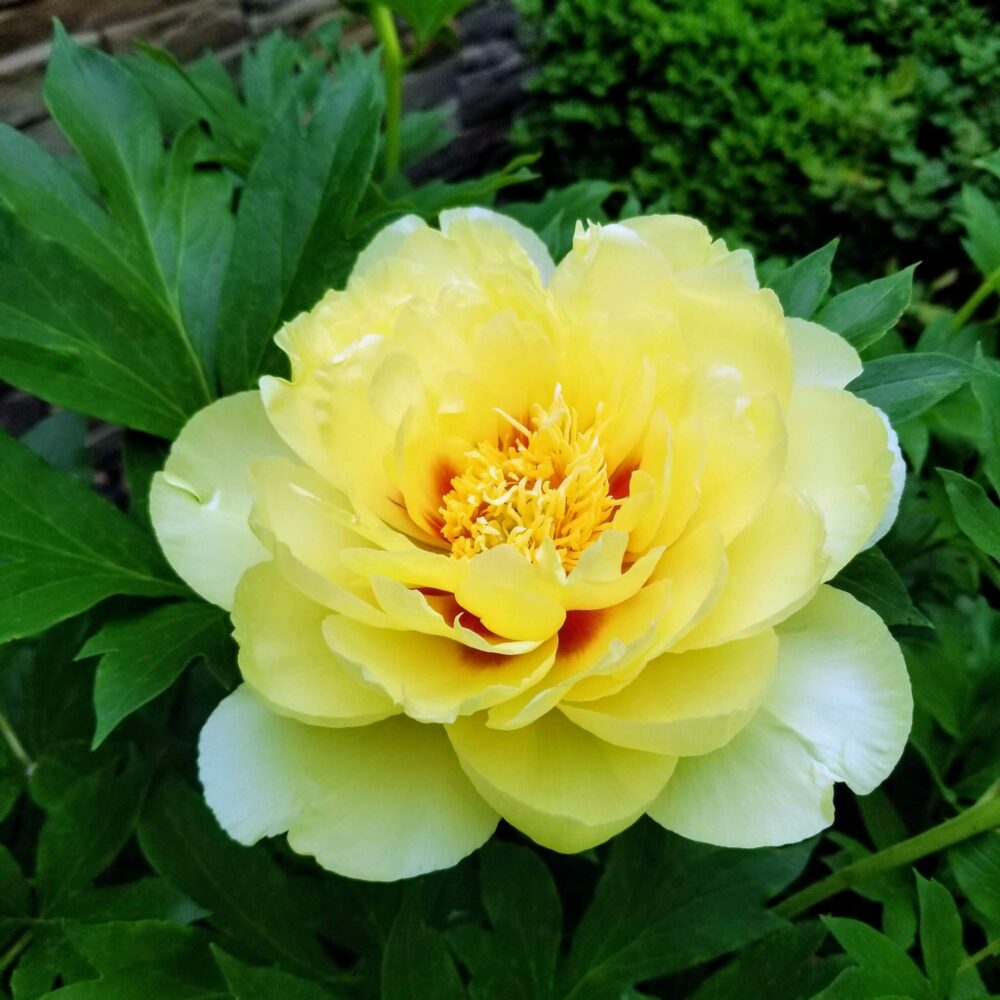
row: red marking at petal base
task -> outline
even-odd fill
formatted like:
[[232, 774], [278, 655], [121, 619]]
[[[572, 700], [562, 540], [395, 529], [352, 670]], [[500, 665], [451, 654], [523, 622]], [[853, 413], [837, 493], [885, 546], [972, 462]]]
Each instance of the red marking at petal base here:
[[559, 631], [558, 655], [571, 655], [581, 652], [596, 635], [604, 612], [600, 610], [587, 611], [583, 610], [571, 610], [566, 613], [566, 617], [563, 625]]
[[617, 499], [623, 499], [629, 495], [629, 484], [632, 473], [638, 469], [638, 463], [630, 462], [618, 467], [609, 482], [609, 494]]

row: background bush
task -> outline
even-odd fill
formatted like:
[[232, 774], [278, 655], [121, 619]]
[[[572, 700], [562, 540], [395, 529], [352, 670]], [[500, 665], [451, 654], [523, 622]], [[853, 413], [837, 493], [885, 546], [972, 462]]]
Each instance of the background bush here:
[[550, 183], [588, 177], [628, 180], [644, 205], [701, 216], [713, 228], [776, 253], [802, 253], [841, 233], [850, 234], [841, 251], [849, 262], [913, 258], [912, 242], [928, 264], [953, 265], [954, 210], [962, 183], [972, 176], [971, 160], [989, 153], [1000, 131], [1000, 26], [983, 6], [968, 0], [903, 3], [893, 0], [711, 0], [694, 5], [677, 0], [517, 0], [531, 31], [539, 72], [530, 86], [535, 98], [514, 129], [517, 143], [543, 152], [541, 167]]

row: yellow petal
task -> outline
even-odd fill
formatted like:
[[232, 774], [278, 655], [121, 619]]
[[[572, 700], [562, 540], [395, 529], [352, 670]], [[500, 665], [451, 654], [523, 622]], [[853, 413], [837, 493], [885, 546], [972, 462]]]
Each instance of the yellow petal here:
[[675, 648], [681, 650], [715, 645], [752, 634], [783, 620], [807, 602], [819, 586], [825, 568], [823, 519], [809, 500], [790, 490], [782, 488], [775, 491], [755, 521], [726, 548], [728, 570], [726, 581], [711, 611]]
[[603, 742], [576, 726], [558, 712], [552, 712], [529, 726], [506, 733], [485, 727], [481, 715], [463, 717], [446, 729], [464, 770], [485, 800], [514, 826], [541, 845], [561, 852], [574, 852], [593, 847], [630, 825], [661, 790], [676, 765], [673, 757], [625, 749]]
[[681, 759], [669, 783], [646, 812], [665, 828], [693, 840], [726, 847], [754, 848], [798, 842], [825, 829], [833, 821], [833, 774], [815, 759], [796, 736], [762, 708], [731, 742], [709, 754]]
[[778, 643], [772, 629], [747, 638], [710, 649], [663, 655], [647, 664], [637, 678], [617, 694], [582, 706], [563, 701], [560, 708], [571, 720], [604, 740], [635, 749], [680, 756], [702, 755], [723, 746], [739, 732], [758, 708], [769, 686], [778, 654]]
[[823, 386], [842, 389], [862, 372], [862, 363], [856, 350], [840, 335], [818, 324], [797, 318], [786, 318], [786, 326], [793, 357], [796, 385]]
[[788, 415], [788, 458], [782, 481], [808, 496], [822, 513], [826, 528], [828, 564], [824, 579], [830, 579], [867, 544], [882, 520], [884, 512], [897, 500], [893, 470], [896, 456], [890, 446], [889, 433], [879, 411], [846, 391], [819, 387], [798, 387], [793, 393]]
[[288, 583], [273, 562], [264, 562], [248, 570], [238, 585], [232, 612], [236, 640], [239, 645], [239, 665], [245, 680], [274, 711], [314, 725], [337, 726], [365, 725], [397, 713], [400, 709], [380, 689], [362, 683], [330, 649], [324, 640], [322, 626], [330, 611], [307, 598]]
[[441, 727], [421, 725], [401, 717], [350, 729], [332, 729], [306, 725], [270, 712], [243, 685], [219, 704], [202, 731], [199, 747], [199, 770], [207, 801], [224, 829], [235, 839], [245, 844], [288, 830], [290, 846], [299, 853], [314, 855], [322, 866], [347, 877], [371, 880], [396, 880], [450, 867], [484, 843], [495, 829], [498, 815], [480, 798], [460, 768]]
[[481, 243], [485, 239], [500, 240], [497, 230], [512, 238], [523, 251], [537, 270], [542, 283], [547, 285], [555, 266], [547, 249], [537, 234], [513, 218], [481, 207], [448, 209], [441, 213], [439, 222], [441, 231], [449, 237]]
[[190, 419], [173, 445], [163, 471], [154, 476], [150, 494], [150, 515], [160, 544], [173, 569], [203, 598], [226, 609], [231, 607], [236, 584], [246, 569], [268, 557], [266, 550], [255, 537], [248, 522], [252, 502], [248, 482], [248, 467], [256, 460], [272, 456], [291, 458], [291, 454], [269, 423], [258, 392], [243, 392], [214, 402]]
[[359, 677], [378, 686], [411, 717], [424, 722], [450, 722], [458, 716], [491, 706], [516, 695], [541, 679], [550, 668], [555, 657], [556, 643], [554, 639], [520, 656], [485, 653], [448, 639], [416, 633], [368, 627], [342, 616], [331, 616], [323, 624], [323, 634], [331, 649], [348, 663]]

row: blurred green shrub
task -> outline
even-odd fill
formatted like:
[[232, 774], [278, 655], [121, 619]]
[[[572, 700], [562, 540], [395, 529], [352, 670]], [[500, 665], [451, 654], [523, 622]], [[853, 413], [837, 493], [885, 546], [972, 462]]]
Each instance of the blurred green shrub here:
[[677, 0], [517, 0], [533, 35], [538, 72], [531, 85], [533, 99], [514, 129], [517, 143], [543, 152], [542, 169], [549, 182], [567, 182], [584, 176], [629, 181], [644, 205], [702, 216], [713, 228], [781, 254], [807, 251], [842, 232], [850, 235], [842, 250], [846, 258], [885, 260], [902, 255], [901, 244], [916, 241], [926, 262], [948, 264], [960, 188], [975, 173], [970, 161], [991, 151], [1000, 132], [1000, 23], [973, 0], [706, 0], [696, 5]]

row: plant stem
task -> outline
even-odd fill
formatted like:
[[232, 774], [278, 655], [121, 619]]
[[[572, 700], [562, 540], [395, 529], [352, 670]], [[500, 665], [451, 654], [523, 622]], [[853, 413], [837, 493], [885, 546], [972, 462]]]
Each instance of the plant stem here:
[[996, 953], [1000, 952], [1000, 938], [989, 943], [984, 947], [972, 955], [963, 960], [959, 967], [960, 972], [973, 967], [980, 962]]
[[1000, 798], [995, 787], [991, 794], [959, 815], [915, 836], [844, 867], [787, 898], [774, 907], [775, 914], [792, 919], [832, 896], [859, 883], [878, 876], [1000, 825]]
[[386, 4], [377, 2], [370, 5], [370, 19], [382, 48], [382, 62], [386, 93], [385, 170], [388, 177], [398, 172], [400, 159], [400, 127], [402, 111], [402, 90], [403, 60], [400, 42], [392, 12]]
[[22, 951], [26, 948], [33, 938], [33, 931], [28, 928], [0, 957], [0, 975], [14, 962]]
[[955, 315], [952, 322], [952, 330], [959, 330], [967, 324], [979, 306], [1000, 284], [1000, 267], [996, 267], [986, 278], [967, 300]]
[[0, 734], [8, 746], [12, 754], [22, 765], [27, 773], [34, 768], [34, 762], [32, 761], [4, 713], [0, 710]]

